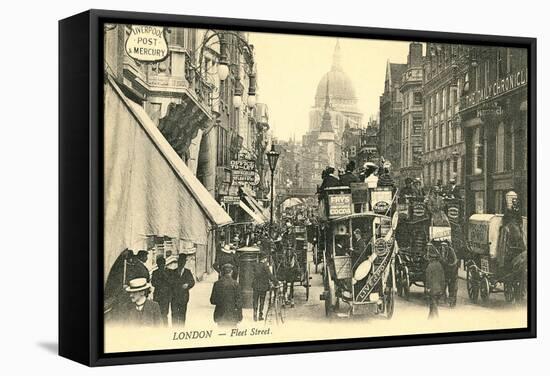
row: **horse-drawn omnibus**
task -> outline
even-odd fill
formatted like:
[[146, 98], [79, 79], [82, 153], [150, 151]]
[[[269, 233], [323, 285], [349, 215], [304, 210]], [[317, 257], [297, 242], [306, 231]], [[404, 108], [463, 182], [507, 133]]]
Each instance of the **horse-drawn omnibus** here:
[[[322, 246], [324, 263], [323, 274], [324, 291], [319, 298], [325, 302], [325, 312], [328, 317], [335, 313], [341, 316], [350, 316], [364, 313], [385, 314], [387, 318], [391, 318], [394, 310], [395, 272], [395, 254], [396, 250], [392, 224], [392, 215], [394, 206], [394, 192], [390, 187], [369, 189], [360, 184], [356, 187], [341, 187], [326, 189], [321, 198], [319, 232], [323, 239], [317, 243]], [[366, 191], [366, 195], [356, 191]], [[348, 307], [341, 307], [342, 302]]]
[[447, 213], [446, 206], [442, 197], [434, 197], [431, 201], [419, 196], [402, 197], [398, 206], [398, 222], [395, 235], [399, 250], [396, 257], [397, 289], [398, 294], [408, 300], [411, 286], [425, 287], [425, 271], [428, 263], [427, 252], [427, 244], [431, 243], [437, 251], [445, 271], [446, 289], [449, 305], [454, 306], [456, 301], [458, 270], [458, 260], [453, 245], [453, 231]]

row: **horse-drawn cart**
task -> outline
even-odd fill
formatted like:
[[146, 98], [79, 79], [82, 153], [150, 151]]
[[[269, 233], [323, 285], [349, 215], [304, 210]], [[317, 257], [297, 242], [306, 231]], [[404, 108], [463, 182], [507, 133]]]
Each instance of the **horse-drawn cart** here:
[[397, 290], [398, 295], [403, 297], [409, 300], [410, 287], [413, 285], [424, 287], [425, 279], [425, 270], [427, 265], [426, 250], [426, 246], [429, 236], [429, 231], [430, 217], [425, 203], [422, 197], [409, 197], [400, 206], [398, 221], [396, 232], [396, 240], [399, 247], [399, 250], [396, 256]]
[[468, 296], [472, 302], [476, 302], [480, 297], [482, 302], [487, 302], [491, 293], [503, 292], [506, 301], [521, 300], [525, 289], [526, 253], [521, 227], [516, 222], [505, 223], [505, 216], [498, 214], [474, 214], [469, 218], [468, 237], [470, 254], [466, 263]]

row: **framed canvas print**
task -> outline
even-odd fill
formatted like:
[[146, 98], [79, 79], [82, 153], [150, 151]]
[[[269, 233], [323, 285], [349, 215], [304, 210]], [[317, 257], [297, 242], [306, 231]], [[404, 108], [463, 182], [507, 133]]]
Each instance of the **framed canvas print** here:
[[91, 366], [103, 365], [522, 338], [536, 336], [535, 151], [536, 39], [494, 36], [91, 10], [60, 21], [60, 265], [59, 354]]

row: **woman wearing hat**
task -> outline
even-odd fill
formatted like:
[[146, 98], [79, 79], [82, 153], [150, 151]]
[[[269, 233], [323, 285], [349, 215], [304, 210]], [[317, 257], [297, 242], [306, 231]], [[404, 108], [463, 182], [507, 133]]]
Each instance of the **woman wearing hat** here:
[[221, 251], [217, 253], [215, 264], [214, 262], [213, 267], [218, 273], [221, 279], [222, 275], [221, 267], [226, 264], [229, 264], [233, 266], [233, 270], [232, 274], [234, 279], [237, 279], [238, 275], [238, 259], [234, 247], [226, 243], [221, 249]]
[[129, 325], [138, 326], [148, 326], [152, 327], [161, 325], [162, 321], [160, 309], [158, 303], [147, 298], [150, 291], [151, 285], [145, 278], [137, 278], [130, 280], [125, 290], [129, 295], [131, 302], [127, 304], [127, 309], [125, 313], [125, 317], [121, 317], [121, 320], [125, 322]]

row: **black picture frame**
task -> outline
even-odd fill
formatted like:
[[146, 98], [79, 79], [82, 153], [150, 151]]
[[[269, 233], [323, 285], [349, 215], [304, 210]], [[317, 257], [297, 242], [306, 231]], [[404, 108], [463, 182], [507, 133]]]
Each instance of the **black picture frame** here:
[[[70, 359], [91, 366], [266, 355], [437, 344], [529, 338], [536, 338], [536, 177], [536, 93], [537, 79], [536, 38], [450, 33], [427, 31], [372, 28], [363, 27], [191, 16], [99, 10], [90, 10], [59, 21], [59, 277], [59, 354]], [[529, 167], [528, 186], [529, 251], [528, 270], [528, 325], [526, 329], [495, 330], [317, 341], [235, 346], [208, 348], [103, 354], [102, 345], [103, 332], [102, 289], [102, 238], [103, 178], [102, 87], [103, 69], [102, 27], [103, 23], [127, 23], [204, 28], [228, 29], [277, 33], [411, 41], [457, 42], [475, 45], [492, 45], [527, 48], [528, 52], [528, 161]]]

